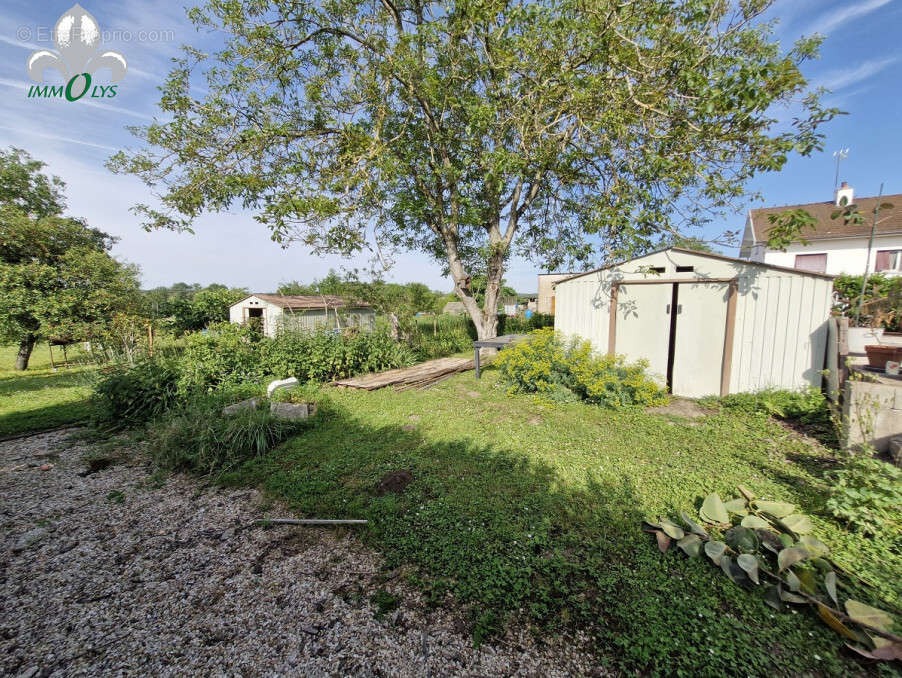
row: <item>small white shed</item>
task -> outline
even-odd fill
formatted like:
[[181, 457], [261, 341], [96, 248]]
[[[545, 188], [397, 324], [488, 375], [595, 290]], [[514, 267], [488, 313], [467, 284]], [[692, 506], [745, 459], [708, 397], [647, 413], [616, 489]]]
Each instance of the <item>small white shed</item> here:
[[792, 389], [821, 385], [827, 343], [827, 323], [832, 303], [832, 276], [677, 248], [670, 248], [556, 282], [555, 329], [568, 336], [586, 338], [601, 352], [624, 354], [628, 360], [646, 359], [653, 377], [677, 396], [698, 397], [759, 390], [768, 387]]
[[364, 329], [372, 329], [375, 321], [374, 310], [370, 304], [348, 301], [340, 297], [331, 295], [299, 295], [253, 294], [235, 303], [230, 306], [230, 322], [243, 324], [258, 318], [266, 335], [273, 338], [280, 329], [295, 329], [314, 330], [318, 328], [357, 327]]

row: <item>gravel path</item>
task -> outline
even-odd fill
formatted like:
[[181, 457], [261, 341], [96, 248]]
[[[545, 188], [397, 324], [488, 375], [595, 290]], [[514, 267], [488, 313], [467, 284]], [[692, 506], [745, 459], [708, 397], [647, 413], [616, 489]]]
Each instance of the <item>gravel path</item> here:
[[[550, 646], [538, 646], [525, 629], [475, 650], [454, 611], [429, 611], [399, 577], [384, 583], [378, 555], [361, 545], [351, 532], [287, 527], [240, 529], [263, 515], [260, 496], [254, 491], [203, 488], [191, 478], [177, 476], [158, 486], [141, 462], [122, 462], [89, 474], [83, 457], [88, 447], [68, 440], [65, 431], [0, 443], [0, 674], [15, 676], [183, 675], [277, 676], [535, 676], [608, 675], [594, 657], [578, 649], [581, 640], [556, 639]], [[400, 598], [400, 608], [378, 618], [369, 597], [381, 587]]]

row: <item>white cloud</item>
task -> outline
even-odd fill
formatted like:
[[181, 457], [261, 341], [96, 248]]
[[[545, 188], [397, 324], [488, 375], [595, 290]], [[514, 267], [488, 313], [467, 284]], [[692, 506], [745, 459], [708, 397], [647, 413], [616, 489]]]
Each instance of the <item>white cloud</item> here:
[[889, 58], [866, 61], [855, 67], [832, 70], [817, 77], [814, 84], [819, 87], [825, 87], [835, 92], [854, 84], [858, 84], [872, 77], [899, 60], [898, 56]]
[[5, 130], [51, 140], [69, 143], [73, 143], [109, 151], [115, 152], [120, 149], [110, 146], [77, 139], [71, 137], [67, 137], [30, 130], [5, 126], [0, 126], [0, 130]]
[[893, 0], [864, 0], [854, 4], [847, 4], [838, 9], [826, 13], [816, 20], [805, 34], [817, 33], [828, 35], [835, 29], [848, 22], [857, 18], [868, 14], [888, 4]]

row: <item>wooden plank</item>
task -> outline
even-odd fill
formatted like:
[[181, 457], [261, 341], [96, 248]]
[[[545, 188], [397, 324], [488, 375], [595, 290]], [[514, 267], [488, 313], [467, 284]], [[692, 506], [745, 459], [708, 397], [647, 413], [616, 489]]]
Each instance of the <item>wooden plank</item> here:
[[468, 370], [474, 368], [474, 360], [466, 358], [442, 358], [405, 368], [399, 368], [379, 373], [373, 373], [336, 381], [332, 384], [336, 386], [373, 390], [393, 385], [405, 386], [431, 382], [446, 375]]

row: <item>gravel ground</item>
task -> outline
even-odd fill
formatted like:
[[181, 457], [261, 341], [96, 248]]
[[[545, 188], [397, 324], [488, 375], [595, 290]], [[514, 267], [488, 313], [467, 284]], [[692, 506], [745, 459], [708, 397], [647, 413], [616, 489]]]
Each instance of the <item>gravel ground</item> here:
[[[602, 676], [608, 674], [585, 648], [585, 639], [556, 639], [549, 645], [537, 645], [526, 630], [512, 631], [495, 643], [475, 649], [453, 610], [428, 610], [399, 577], [386, 581], [377, 555], [347, 531], [288, 527], [242, 529], [264, 514], [256, 491], [205, 488], [191, 478], [176, 476], [158, 486], [140, 461], [125, 461], [93, 472], [85, 465], [86, 444], [69, 440], [65, 431], [0, 443], [0, 674], [15, 676], [197, 675], [234, 676]], [[379, 617], [369, 598], [381, 588], [400, 598], [400, 607]]]

